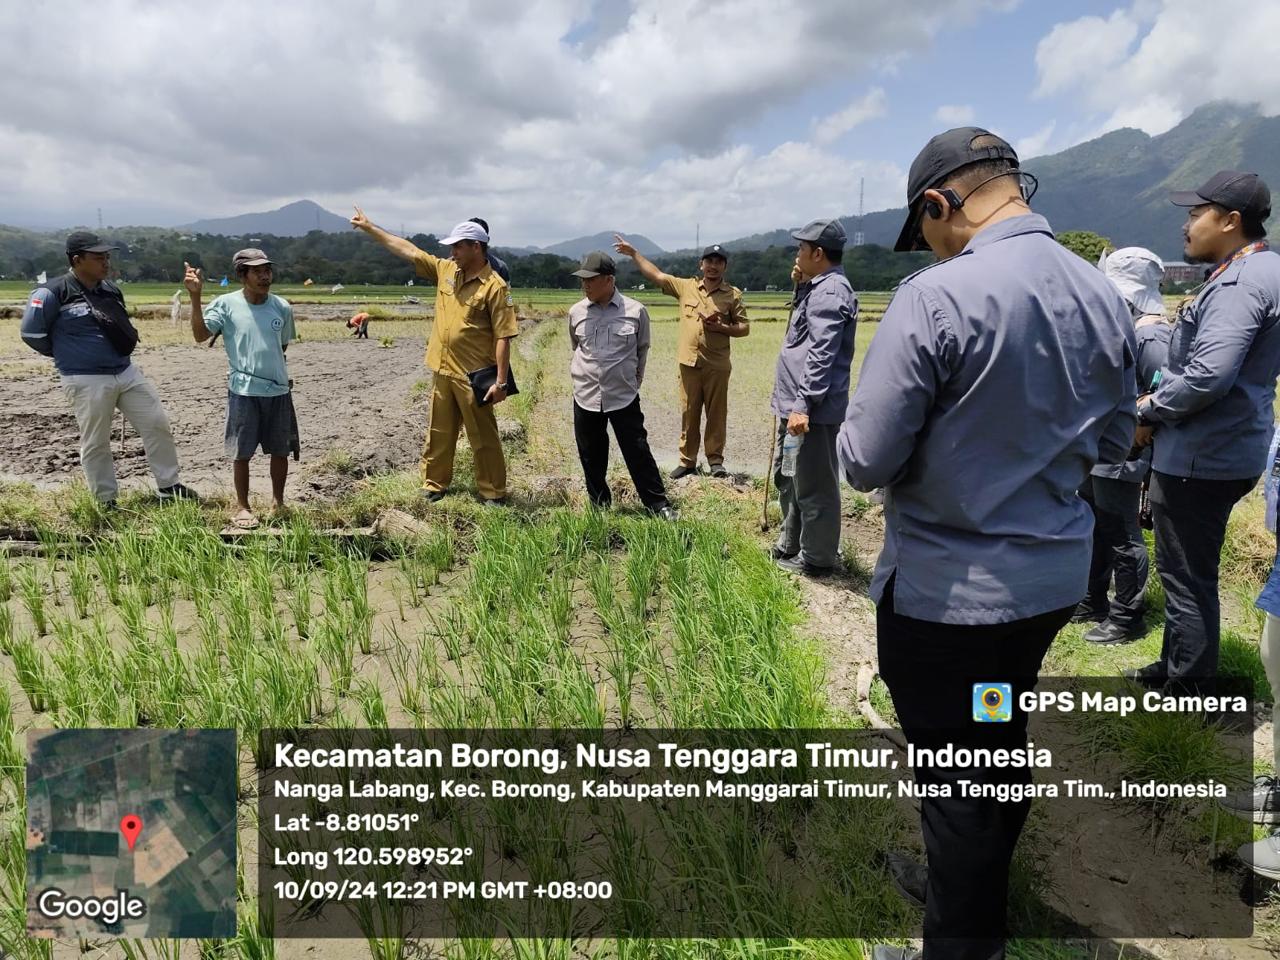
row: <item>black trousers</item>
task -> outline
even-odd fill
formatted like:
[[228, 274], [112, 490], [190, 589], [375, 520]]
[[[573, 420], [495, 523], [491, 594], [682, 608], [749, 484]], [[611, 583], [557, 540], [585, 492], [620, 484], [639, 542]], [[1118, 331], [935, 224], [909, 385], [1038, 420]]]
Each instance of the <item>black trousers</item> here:
[[1167, 679], [1190, 689], [1210, 690], [1216, 678], [1220, 640], [1219, 565], [1229, 516], [1234, 505], [1255, 485], [1257, 478], [1238, 480], [1186, 479], [1153, 471], [1149, 492], [1154, 524], [1156, 563], [1166, 596], [1165, 622], [1161, 659]]
[[[889, 690], [905, 736], [914, 747], [937, 747], [950, 742], [959, 747], [1025, 748], [1027, 717], [1016, 705], [1019, 692], [1034, 689], [1045, 652], [1073, 611], [1070, 607], [1014, 622], [991, 625], [955, 625], [918, 620], [894, 613], [892, 580], [876, 610], [879, 671]], [[1030, 808], [1030, 800], [1015, 803], [961, 796], [960, 779], [983, 783], [1031, 783], [1030, 768], [983, 769], [916, 766], [914, 772], [918, 785], [949, 785], [952, 796], [921, 799], [921, 819], [928, 864], [928, 883], [924, 921], [924, 956], [929, 960], [997, 960], [1004, 955], [1009, 871], [1014, 849]], [[1008, 723], [976, 723], [972, 718], [973, 684], [1002, 681], [1012, 685], [1013, 712]]]
[[638, 395], [628, 406], [608, 412], [586, 410], [574, 402], [574, 426], [576, 442], [590, 500], [598, 506], [609, 506], [612, 498], [607, 482], [609, 447], [607, 428], [612, 423], [614, 435], [641, 501], [648, 510], [657, 511], [668, 505], [661, 476], [648, 444], [643, 415]]
[[[1149, 559], [1139, 519], [1141, 484], [1100, 477], [1089, 477], [1079, 491], [1091, 508], [1095, 521], [1092, 556], [1087, 593], [1081, 604], [1105, 614], [1105, 619], [1124, 628], [1136, 627], [1143, 621], [1145, 610], [1145, 591], [1149, 570]], [[1108, 605], [1108, 590], [1113, 576], [1115, 585], [1114, 597]]]

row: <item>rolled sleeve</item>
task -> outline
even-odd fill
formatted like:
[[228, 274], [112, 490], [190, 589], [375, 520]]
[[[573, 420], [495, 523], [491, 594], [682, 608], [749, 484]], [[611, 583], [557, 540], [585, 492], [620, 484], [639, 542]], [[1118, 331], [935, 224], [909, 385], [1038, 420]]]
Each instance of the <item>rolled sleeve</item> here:
[[672, 297], [681, 298], [683, 290], [682, 285], [692, 282], [686, 279], [674, 277], [670, 275], [664, 274], [659, 282], [659, 288], [665, 294]]
[[47, 287], [41, 287], [33, 292], [24, 311], [20, 326], [20, 337], [28, 347], [45, 356], [53, 356], [50, 320], [60, 311], [60, 303]]
[[740, 291], [735, 288], [732, 302], [730, 319], [737, 324], [741, 324], [744, 329], [744, 335], [749, 332], [749, 321]]
[[1206, 293], [1197, 311], [1197, 329], [1187, 362], [1180, 373], [1166, 372], [1159, 386], [1143, 409], [1146, 419], [1158, 422], [1177, 421], [1196, 413], [1222, 397], [1234, 383], [1247, 353], [1268, 311], [1264, 293], [1257, 288], [1242, 281], [1219, 285]]
[[439, 266], [442, 259], [419, 249], [414, 257], [412, 262], [417, 275], [438, 283]]
[[284, 326], [282, 330], [282, 343], [286, 345], [291, 342], [297, 339], [297, 334], [294, 313], [291, 303], [283, 302], [284, 322]]
[[514, 299], [508, 286], [504, 283], [493, 285], [489, 297], [489, 307], [493, 336], [497, 340], [515, 337], [519, 333], [517, 313], [514, 304]]
[[833, 371], [846, 323], [855, 322], [856, 310], [837, 292], [822, 291], [811, 295], [807, 305], [810, 345], [805, 359], [802, 380], [791, 412], [808, 415], [825, 397], [831, 386]]
[[222, 297], [218, 297], [203, 311], [203, 319], [205, 326], [212, 335], [222, 333], [227, 317], [226, 305]]
[[863, 368], [875, 374], [860, 378], [839, 433], [837, 448], [842, 474], [855, 489], [867, 491], [886, 486], [901, 476], [914, 450], [916, 438], [923, 427], [937, 395], [949, 377], [956, 349], [953, 331], [941, 308], [927, 300], [920, 290], [904, 284], [887, 308], [879, 329], [866, 354]]

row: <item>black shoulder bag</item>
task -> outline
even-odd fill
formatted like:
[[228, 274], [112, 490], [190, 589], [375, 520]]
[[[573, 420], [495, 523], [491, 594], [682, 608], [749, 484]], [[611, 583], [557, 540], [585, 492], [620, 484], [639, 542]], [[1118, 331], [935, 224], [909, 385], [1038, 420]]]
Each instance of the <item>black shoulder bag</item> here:
[[77, 281], [71, 281], [84, 299], [92, 316], [106, 338], [117, 352], [124, 356], [130, 356], [140, 340], [139, 335], [132, 323], [121, 298], [109, 295], [96, 299]]

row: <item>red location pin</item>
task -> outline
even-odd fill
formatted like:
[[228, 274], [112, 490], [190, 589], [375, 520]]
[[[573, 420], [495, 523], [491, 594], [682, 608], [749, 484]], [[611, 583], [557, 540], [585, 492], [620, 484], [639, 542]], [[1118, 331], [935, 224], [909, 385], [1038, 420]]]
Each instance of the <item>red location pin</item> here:
[[128, 848], [131, 852], [134, 850], [135, 844], [143, 826], [141, 818], [133, 814], [126, 814], [122, 819], [120, 823], [120, 829], [126, 840]]

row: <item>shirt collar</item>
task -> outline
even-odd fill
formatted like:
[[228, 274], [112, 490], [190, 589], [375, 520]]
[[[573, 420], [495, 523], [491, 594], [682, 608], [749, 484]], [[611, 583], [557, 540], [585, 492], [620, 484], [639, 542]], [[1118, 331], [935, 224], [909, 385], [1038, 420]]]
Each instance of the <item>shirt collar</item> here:
[[624, 305], [622, 292], [615, 287], [614, 293], [610, 299], [606, 304], [598, 304], [584, 297], [588, 309], [596, 308], [597, 309], [602, 309], [607, 306], [611, 306], [617, 308], [622, 308]]
[[984, 246], [1016, 236], [1034, 233], [1043, 233], [1052, 237], [1054, 234], [1047, 220], [1039, 214], [1031, 213], [1006, 219], [981, 230], [972, 238], [961, 252], [962, 254], [979, 249]]
[[840, 265], [834, 265], [825, 271], [806, 282], [810, 287], [816, 286], [830, 277], [837, 275], [843, 276], [844, 272], [842, 264]]

